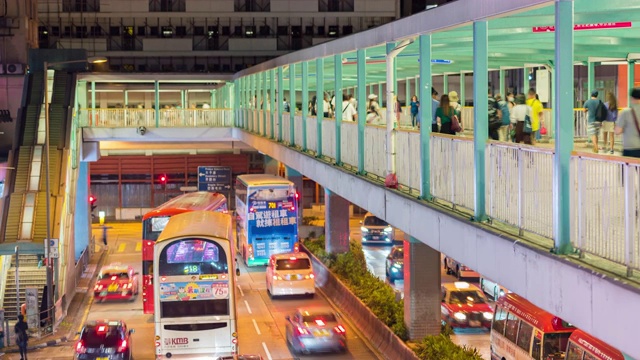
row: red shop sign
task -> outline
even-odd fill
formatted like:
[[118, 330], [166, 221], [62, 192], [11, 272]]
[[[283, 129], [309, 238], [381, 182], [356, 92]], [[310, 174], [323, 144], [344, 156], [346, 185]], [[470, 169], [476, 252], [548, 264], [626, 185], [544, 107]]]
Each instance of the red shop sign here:
[[[601, 23], [579, 24], [574, 24], [574, 31], [587, 30], [613, 29], [622, 28], [628, 28], [632, 27], [632, 22], [612, 22], [608, 23]], [[555, 32], [555, 26], [538, 26], [532, 28], [532, 32], [536, 33], [547, 32]]]

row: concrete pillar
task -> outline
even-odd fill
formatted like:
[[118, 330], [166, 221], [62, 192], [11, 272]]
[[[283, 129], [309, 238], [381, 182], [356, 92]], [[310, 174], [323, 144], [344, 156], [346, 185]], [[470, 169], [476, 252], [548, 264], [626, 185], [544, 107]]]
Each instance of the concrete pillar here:
[[409, 237], [409, 240], [404, 240], [404, 319], [410, 339], [420, 339], [427, 335], [436, 335], [440, 334], [441, 318], [441, 265], [440, 252], [431, 248], [413, 237]]
[[304, 196], [303, 177], [301, 173], [294, 169], [286, 165], [286, 175], [287, 179], [293, 182], [297, 192], [300, 196], [299, 195], [298, 212], [298, 224], [302, 224], [303, 212], [304, 207], [305, 209]]
[[[89, 239], [91, 239], [91, 220], [89, 200], [90, 193], [89, 174], [89, 162], [79, 162], [75, 202], [74, 227], [75, 257], [76, 261], [89, 244]], [[91, 248], [91, 252], [95, 251]]]
[[485, 156], [486, 144], [488, 137], [488, 119], [486, 115], [488, 112], [487, 89], [488, 79], [488, 22], [484, 20], [473, 22], [473, 88], [474, 110], [474, 161], [475, 205], [474, 214], [475, 220], [479, 222], [486, 220], [485, 195]]
[[325, 250], [329, 253], [339, 254], [340, 253], [345, 253], [349, 251], [349, 236], [350, 232], [349, 225], [349, 201], [345, 199], [325, 188], [325, 237], [326, 241], [325, 246]]
[[279, 163], [277, 160], [267, 155], [264, 155], [264, 173], [267, 174], [274, 175], [278, 176]]

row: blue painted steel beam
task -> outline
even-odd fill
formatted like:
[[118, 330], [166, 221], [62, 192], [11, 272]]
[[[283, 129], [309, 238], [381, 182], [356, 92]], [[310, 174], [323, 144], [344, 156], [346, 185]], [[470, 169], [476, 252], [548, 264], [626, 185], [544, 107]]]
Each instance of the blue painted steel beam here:
[[278, 102], [277, 106], [278, 112], [277, 110], [278, 126], [278, 132], [277, 141], [282, 142], [283, 135], [282, 137], [283, 125], [282, 127], [284, 104], [284, 90], [283, 73], [283, 69], [280, 65], [277, 70], [277, 86], [278, 94], [277, 98]]
[[474, 53], [473, 65], [474, 130], [474, 196], [475, 202], [474, 216], [476, 221], [483, 221], [486, 219], [485, 198], [485, 160], [486, 145], [488, 137], [488, 87], [488, 22], [485, 20], [473, 22], [473, 55]]
[[323, 76], [324, 58], [316, 58], [316, 86], [317, 116], [316, 120], [317, 142], [316, 146], [317, 150], [316, 157], [322, 157], [322, 128], [324, 116], [323, 112], [324, 106], [324, 81]]
[[358, 127], [358, 144], [357, 148], [358, 154], [358, 173], [362, 175], [365, 173], [364, 149], [365, 145], [366, 108], [367, 104], [366, 83], [366, 64], [365, 57], [366, 53], [364, 48], [356, 50], [357, 56], [357, 94], [356, 101], [357, 99]]
[[296, 64], [292, 62], [289, 66], [289, 71], [290, 105], [290, 129], [289, 127], [290, 135], [290, 145], [295, 147], [295, 125], [296, 101], [295, 72]]
[[308, 62], [304, 61], [302, 64], [302, 106], [301, 104], [302, 112], [302, 151], [307, 151], [307, 141], [306, 137], [307, 133], [307, 127], [308, 105], [309, 102], [308, 97]]
[[343, 108], [343, 102], [342, 63], [341, 54], [336, 54], [334, 57], [334, 67], [335, 89], [335, 148], [335, 163], [338, 165], [342, 165], [341, 156], [341, 128]]
[[431, 200], [430, 185], [430, 142], [432, 119], [432, 101], [431, 94], [432, 82], [431, 53], [431, 34], [419, 36], [420, 61], [419, 66], [420, 77], [417, 80], [419, 92], [415, 95], [419, 96], [420, 108], [419, 114], [420, 118], [420, 144], [421, 174], [422, 176], [420, 193], [422, 199]]
[[[554, 231], [555, 251], [560, 254], [565, 254], [571, 251], [571, 187], [570, 162], [573, 149], [574, 125], [572, 121], [556, 121], [555, 125], [556, 133], [553, 180], [553, 199]], [[555, 45], [556, 49], [555, 62], [556, 75], [553, 79], [555, 83], [553, 100], [554, 102], [553, 109], [556, 119], [573, 119], [573, 104], [565, 99], [574, 99], [573, 58], [574, 36], [573, 32], [574, 22], [574, 4], [572, 0], [555, 0]]]

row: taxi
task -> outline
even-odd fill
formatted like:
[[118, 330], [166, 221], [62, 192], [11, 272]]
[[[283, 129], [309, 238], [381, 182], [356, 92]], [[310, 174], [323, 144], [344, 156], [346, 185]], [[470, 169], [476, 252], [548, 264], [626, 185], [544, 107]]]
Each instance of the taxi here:
[[463, 282], [456, 282], [442, 285], [441, 292], [441, 306], [442, 322], [449, 325], [453, 328], [479, 328], [490, 329], [493, 316], [493, 310], [489, 304], [487, 299], [480, 289], [473, 285]]
[[310, 258], [306, 253], [298, 252], [292, 253], [275, 254], [270, 257], [267, 267], [266, 276], [267, 289], [271, 297], [277, 296], [298, 295], [303, 295], [314, 296], [315, 292], [315, 278]]
[[138, 294], [139, 290], [138, 275], [131, 266], [116, 264], [111, 264], [103, 268], [99, 275], [96, 283], [94, 287], [94, 297], [96, 301], [115, 300], [134, 300]]

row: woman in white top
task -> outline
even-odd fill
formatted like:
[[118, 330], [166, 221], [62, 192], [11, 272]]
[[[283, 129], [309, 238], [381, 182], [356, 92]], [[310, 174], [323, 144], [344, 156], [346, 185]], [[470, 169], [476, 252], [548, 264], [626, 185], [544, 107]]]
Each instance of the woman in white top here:
[[367, 111], [366, 122], [371, 124], [378, 125], [381, 123], [381, 112], [380, 107], [377, 101], [378, 96], [374, 94], [370, 94], [368, 97]]
[[[531, 133], [525, 133], [525, 121], [528, 116], [530, 122], [532, 111], [530, 106], [526, 105], [526, 98], [524, 94], [518, 94], [515, 98], [515, 105], [510, 112], [510, 120], [511, 124], [515, 127], [515, 143], [519, 143], [523, 142], [530, 145], [532, 144], [531, 139]], [[530, 127], [528, 131], [531, 131]]]

